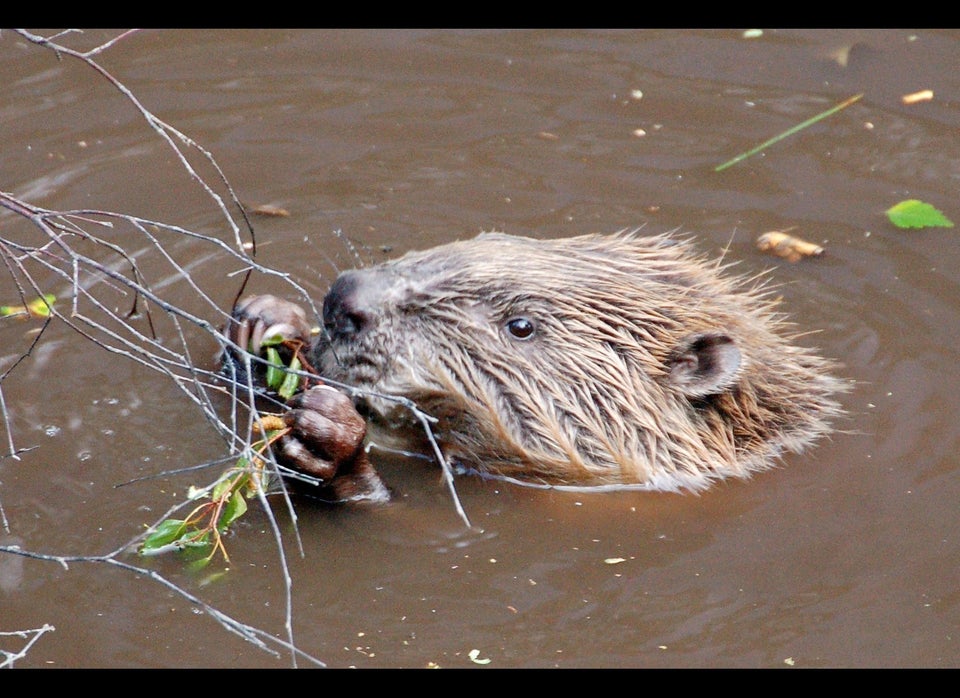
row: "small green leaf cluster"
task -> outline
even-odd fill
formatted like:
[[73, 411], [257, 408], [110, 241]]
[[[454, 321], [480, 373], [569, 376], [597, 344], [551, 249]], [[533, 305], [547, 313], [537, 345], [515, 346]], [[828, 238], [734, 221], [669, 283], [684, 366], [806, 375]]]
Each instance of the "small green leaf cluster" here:
[[[222, 538], [232, 524], [246, 513], [248, 506], [246, 500], [257, 495], [258, 490], [267, 486], [263, 459], [256, 457], [252, 463], [248, 458], [243, 457], [211, 486], [202, 489], [190, 488], [188, 497], [192, 500], [205, 500], [193, 509], [185, 519], [167, 519], [160, 523], [146, 536], [139, 549], [140, 555], [151, 556], [194, 549], [204, 552], [204, 557], [197, 561], [197, 567], [207, 564], [218, 550], [229, 561]], [[254, 445], [260, 453], [276, 438], [283, 433], [283, 428], [269, 431], [266, 438]]]
[[289, 365], [285, 365], [276, 347], [285, 341], [281, 335], [275, 335], [263, 340], [261, 344], [265, 352], [268, 363], [265, 379], [268, 387], [277, 392], [279, 396], [286, 400], [293, 396], [298, 390], [300, 382], [300, 376], [296, 373], [302, 369], [302, 363], [298, 354], [294, 353]]

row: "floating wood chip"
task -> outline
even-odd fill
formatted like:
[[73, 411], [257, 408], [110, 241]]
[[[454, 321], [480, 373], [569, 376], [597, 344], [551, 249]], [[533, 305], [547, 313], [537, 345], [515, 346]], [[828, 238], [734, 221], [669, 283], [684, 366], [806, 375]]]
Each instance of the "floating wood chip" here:
[[772, 231], [761, 235], [756, 240], [757, 246], [760, 250], [780, 257], [792, 262], [796, 262], [805, 257], [820, 256], [825, 248], [781, 231]]
[[281, 217], [287, 217], [291, 214], [286, 209], [268, 204], [263, 205], [250, 209], [253, 214], [264, 216]]
[[913, 104], [924, 101], [929, 101], [933, 99], [934, 94], [932, 90], [927, 89], [905, 95], [901, 98], [903, 103], [907, 105]]

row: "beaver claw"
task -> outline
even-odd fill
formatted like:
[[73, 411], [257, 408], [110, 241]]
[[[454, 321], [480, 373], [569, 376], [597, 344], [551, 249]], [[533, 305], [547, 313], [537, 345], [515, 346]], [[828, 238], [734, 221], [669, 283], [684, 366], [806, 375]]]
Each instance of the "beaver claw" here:
[[[296, 354], [300, 363], [293, 368], [311, 370], [306, 360], [310, 348], [313, 331], [302, 308], [294, 303], [271, 295], [249, 296], [237, 303], [231, 314], [231, 318], [222, 330], [222, 335], [230, 344], [225, 344], [218, 358], [221, 368], [221, 373], [239, 385], [247, 384], [251, 377], [259, 391], [266, 387], [276, 391], [288, 397], [290, 392], [281, 392], [279, 383], [274, 385], [269, 369], [282, 363], [283, 367], [290, 366]], [[268, 358], [268, 362], [252, 361], [252, 376], [247, 374], [248, 354], [262, 358]], [[273, 358], [268, 355], [275, 350]], [[296, 386], [289, 386], [291, 392]], [[281, 374], [279, 381], [284, 381]]]
[[225, 337], [236, 345], [256, 355], [262, 355], [262, 340], [280, 335], [284, 340], [300, 340], [305, 346], [310, 344], [312, 331], [305, 312], [299, 305], [272, 295], [261, 295], [244, 298], [234, 307], [230, 321], [224, 330]]
[[290, 408], [283, 418], [290, 431], [279, 440], [279, 452], [280, 460], [303, 472], [317, 477], [324, 481], [322, 487], [331, 494], [335, 501], [359, 501], [386, 502], [390, 497], [388, 490], [370, 463], [363, 444], [367, 426], [348, 396], [331, 387], [320, 385], [294, 396], [287, 403]]

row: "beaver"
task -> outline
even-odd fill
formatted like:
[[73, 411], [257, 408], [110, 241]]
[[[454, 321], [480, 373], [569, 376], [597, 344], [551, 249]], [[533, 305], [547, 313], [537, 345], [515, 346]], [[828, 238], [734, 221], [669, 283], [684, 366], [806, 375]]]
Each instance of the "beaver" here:
[[[796, 341], [800, 335], [779, 309], [779, 301], [764, 281], [730, 273], [728, 264], [699, 254], [691, 237], [674, 233], [643, 236], [637, 230], [554, 239], [537, 239], [492, 232], [340, 274], [323, 300], [323, 331], [313, 339], [304, 312], [294, 303], [272, 296], [256, 296], [239, 303], [227, 335], [240, 346], [276, 331], [310, 344], [312, 361], [322, 377], [355, 388], [356, 405], [367, 421], [398, 430], [412, 425], [412, 410], [391, 398], [406, 397], [437, 420], [433, 432], [447, 459], [466, 471], [550, 485], [628, 485], [654, 490], [700, 490], [725, 477], [743, 478], [774, 465], [784, 452], [799, 452], [828, 433], [841, 408], [837, 398], [846, 384], [834, 375], [837, 364]], [[301, 469], [330, 473], [331, 449], [345, 452], [343, 498], [386, 498], [385, 489], [367, 462], [356, 465], [363, 434], [346, 439], [330, 423], [317, 427], [317, 411], [342, 424], [350, 411], [346, 395], [310, 397], [315, 388], [294, 397], [282, 457]]]

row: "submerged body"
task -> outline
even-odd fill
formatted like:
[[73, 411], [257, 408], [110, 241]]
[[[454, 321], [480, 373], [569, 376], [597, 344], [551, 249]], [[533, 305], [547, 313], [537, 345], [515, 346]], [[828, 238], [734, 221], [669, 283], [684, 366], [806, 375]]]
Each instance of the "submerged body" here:
[[[410, 423], [410, 410], [382, 396], [403, 396], [437, 419], [434, 433], [447, 458], [481, 472], [552, 484], [633, 484], [661, 490], [702, 489], [721, 477], [742, 477], [771, 466], [783, 451], [799, 451], [825, 434], [840, 409], [834, 396], [844, 388], [829, 361], [799, 344], [769, 294], [755, 284], [726, 273], [719, 262], [703, 259], [688, 241], [669, 236], [642, 237], [628, 233], [540, 241], [489, 232], [476, 238], [409, 254], [374, 267], [346, 272], [335, 281], [324, 302], [324, 329], [312, 352], [321, 375], [361, 390], [358, 405], [366, 417], [396, 428]], [[258, 301], [283, 318], [284, 300]]]

